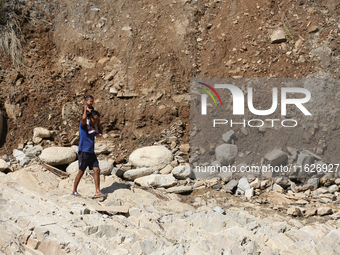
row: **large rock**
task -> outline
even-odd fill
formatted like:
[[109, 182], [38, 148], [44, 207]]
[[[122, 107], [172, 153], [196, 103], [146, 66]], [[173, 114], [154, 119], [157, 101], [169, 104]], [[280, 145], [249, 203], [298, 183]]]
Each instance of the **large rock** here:
[[73, 162], [76, 158], [76, 153], [72, 148], [68, 147], [51, 147], [44, 149], [39, 157], [42, 162], [55, 166], [56, 165], [60, 165], [67, 164]]
[[297, 165], [303, 167], [306, 165], [308, 165], [308, 167], [312, 164], [314, 163], [314, 157], [308, 154], [300, 154], [298, 157], [297, 161]]
[[173, 176], [177, 179], [182, 180], [189, 178], [191, 173], [190, 166], [184, 165], [180, 165], [176, 167], [171, 171], [173, 172], [171, 172]]
[[215, 150], [216, 157], [217, 161], [221, 163], [222, 166], [226, 166], [231, 164], [233, 163], [236, 156], [237, 156], [238, 150], [236, 145], [228, 144], [221, 144], [223, 145], [219, 145]]
[[[102, 175], [111, 175], [113, 168], [113, 164], [105, 160], [99, 160], [99, 167], [101, 172], [99, 173]], [[70, 174], [71, 174], [75, 173], [79, 171], [79, 164], [78, 160], [73, 162], [66, 168], [66, 172]], [[93, 170], [90, 170], [87, 166], [86, 171], [88, 172], [92, 174], [93, 174]]]
[[238, 181], [236, 180], [233, 180], [229, 181], [225, 187], [226, 188], [224, 188], [227, 193], [234, 193], [234, 191], [236, 188], [238, 184]]
[[138, 178], [152, 174], [154, 170], [153, 170], [149, 168], [140, 168], [138, 169], [134, 169], [126, 171], [123, 175], [124, 178], [132, 181]]
[[33, 135], [33, 139], [32, 139], [35, 144], [39, 143], [41, 142], [43, 138], [47, 138], [51, 137], [51, 133], [48, 129], [41, 127], [36, 127], [35, 129], [34, 127]]
[[222, 139], [227, 143], [229, 143], [234, 135], [236, 133], [232, 130], [229, 131], [222, 135]]
[[[105, 176], [111, 175], [113, 169], [113, 165], [112, 163], [107, 161], [108, 160], [99, 160], [99, 164], [100, 172], [101, 175], [107, 175]], [[88, 168], [85, 170], [89, 172], [89, 173], [93, 174], [93, 170], [91, 170]]]
[[23, 160], [26, 156], [24, 152], [20, 150], [14, 149], [13, 151], [13, 155], [17, 161], [19, 161]]
[[276, 149], [265, 155], [265, 159], [267, 159], [270, 165], [275, 166], [280, 165], [286, 162], [288, 158], [288, 155], [284, 152], [278, 149]]
[[135, 179], [135, 183], [143, 187], [170, 187], [176, 184], [177, 182], [177, 180], [172, 176], [174, 175], [168, 175], [154, 174], [156, 175], [151, 175], [142, 177]]
[[132, 165], [138, 168], [146, 167], [155, 170], [159, 170], [163, 168], [167, 165], [171, 163], [173, 156], [170, 150], [163, 146], [150, 146], [146, 147], [140, 148], [132, 152], [130, 156], [129, 155], [129, 160]]
[[2, 171], [6, 170], [9, 166], [5, 160], [1, 159], [0, 160], [0, 171]]

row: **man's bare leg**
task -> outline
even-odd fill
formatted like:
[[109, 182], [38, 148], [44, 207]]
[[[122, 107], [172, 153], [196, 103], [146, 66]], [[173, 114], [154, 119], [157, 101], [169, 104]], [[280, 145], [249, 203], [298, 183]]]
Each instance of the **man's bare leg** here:
[[84, 173], [85, 172], [79, 169], [78, 173], [75, 179], [74, 186], [74, 188], [72, 193], [73, 195], [76, 190], [77, 192], [78, 183], [79, 185], [80, 180], [82, 177]]
[[100, 169], [97, 167], [93, 167], [94, 173], [94, 179], [96, 192], [95, 195], [99, 195], [101, 194], [100, 185]]

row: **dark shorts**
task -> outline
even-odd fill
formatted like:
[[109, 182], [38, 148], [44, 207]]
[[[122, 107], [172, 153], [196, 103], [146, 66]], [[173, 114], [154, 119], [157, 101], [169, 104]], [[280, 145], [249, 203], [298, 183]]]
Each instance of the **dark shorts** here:
[[78, 159], [79, 169], [83, 171], [85, 171], [88, 166], [92, 171], [93, 167], [99, 167], [99, 163], [95, 153], [91, 153], [79, 151], [78, 154]]

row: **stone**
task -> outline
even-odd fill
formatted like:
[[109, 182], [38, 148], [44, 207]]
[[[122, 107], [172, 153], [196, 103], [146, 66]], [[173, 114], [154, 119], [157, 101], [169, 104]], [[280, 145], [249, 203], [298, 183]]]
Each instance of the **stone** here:
[[24, 157], [24, 159], [20, 161], [19, 166], [22, 167], [26, 166], [27, 165], [31, 162], [31, 159], [26, 157], [25, 159]]
[[318, 188], [319, 186], [319, 178], [311, 178], [309, 179], [308, 179], [306, 184], [310, 184], [313, 185], [314, 189], [313, 187], [314, 190]]
[[9, 166], [5, 160], [1, 159], [0, 160], [0, 171], [4, 171], [4, 170], [8, 169]]
[[261, 184], [258, 178], [257, 178], [252, 182], [250, 183], [250, 187], [254, 188], [255, 189], [260, 189], [261, 188]]
[[51, 137], [51, 133], [48, 129], [41, 127], [36, 127], [35, 129], [34, 127], [33, 134], [33, 138], [47, 138]]
[[79, 170], [79, 165], [78, 161], [79, 160], [75, 161], [70, 164], [69, 165], [66, 169], [66, 171], [68, 174], [72, 174], [78, 172]]
[[254, 188], [249, 188], [251, 189], [247, 189], [245, 192], [245, 197], [248, 199], [252, 197], [253, 197], [254, 193]]
[[180, 165], [174, 168], [173, 168], [172, 172], [171, 172], [173, 176], [177, 179], [182, 180], [184, 180], [190, 177], [191, 171], [190, 166], [184, 165]]
[[172, 187], [165, 190], [169, 193], [173, 193], [178, 194], [187, 193], [193, 191], [193, 187], [191, 186], [175, 186], [177, 187]]
[[76, 158], [76, 153], [72, 148], [68, 147], [51, 147], [44, 149], [39, 157], [41, 161], [42, 161], [53, 166], [67, 164], [73, 162]]
[[230, 142], [235, 133], [233, 130], [231, 130], [227, 132], [222, 135], [222, 139], [227, 143], [231, 143]]
[[155, 171], [149, 168], [139, 168], [137, 169], [133, 169], [126, 171], [123, 175], [124, 178], [128, 180], [132, 181], [138, 178], [152, 174]]
[[189, 153], [190, 151], [190, 144], [181, 144], [179, 147], [180, 151], [184, 152], [185, 153]]
[[316, 215], [317, 211], [317, 209], [315, 208], [306, 208], [305, 216], [309, 217], [315, 215]]
[[297, 216], [302, 216], [302, 214], [301, 210], [297, 207], [290, 207], [289, 209], [288, 207], [287, 213], [288, 215]]
[[279, 185], [275, 183], [275, 185], [274, 183], [272, 190], [273, 188], [273, 191], [281, 193], [285, 192], [284, 191], [284, 189]]
[[177, 182], [177, 180], [172, 176], [174, 175], [169, 175], [153, 174], [155, 175], [151, 175], [138, 178], [134, 180], [135, 183], [143, 187], [163, 187], [165, 188], [170, 187], [176, 184]]
[[332, 185], [329, 187], [328, 188], [329, 193], [333, 193], [332, 194], [338, 191], [339, 189], [339, 187], [338, 186], [334, 184], [335, 185]]
[[291, 185], [289, 179], [285, 177], [281, 177], [277, 179], [276, 179], [275, 183], [279, 185], [284, 188], [286, 188], [290, 186]]
[[226, 214], [225, 209], [224, 211], [221, 207], [217, 206], [212, 210], [215, 212], [220, 213], [224, 215]]
[[242, 194], [244, 194], [246, 190], [247, 190], [251, 188], [249, 183], [246, 177], [242, 177], [239, 181], [237, 187], [237, 193]]
[[170, 164], [168, 165], [164, 168], [161, 170], [160, 171], [161, 174], [170, 174], [173, 169], [173, 168]]
[[281, 43], [286, 41], [285, 33], [283, 29], [283, 28], [279, 27], [281, 28], [278, 28], [274, 31], [273, 32], [271, 35], [271, 42], [272, 44], [277, 43]]
[[36, 146], [26, 149], [24, 153], [25, 153], [26, 157], [34, 158], [35, 157], [39, 155], [43, 149], [41, 146]]
[[132, 152], [130, 156], [129, 157], [129, 162], [134, 166], [138, 168], [145, 167], [150, 168], [154, 170], [159, 170], [163, 168], [172, 162], [173, 156], [170, 150], [163, 146], [150, 146], [146, 147], [140, 148]]
[[213, 186], [212, 189], [219, 191], [220, 190], [223, 188], [222, 184], [217, 184]]
[[321, 216], [328, 215], [333, 213], [332, 208], [328, 207], [321, 207], [317, 209], [317, 215]]
[[227, 184], [224, 189], [227, 193], [234, 193], [234, 191], [236, 188], [238, 184], [238, 181], [236, 180], [230, 180]]
[[116, 175], [118, 177], [122, 178], [124, 173], [125, 173], [125, 170], [121, 169], [123, 168], [114, 167], [111, 172], [111, 175]]
[[217, 161], [223, 166], [227, 166], [233, 163], [235, 158], [237, 155], [238, 154], [238, 150], [236, 145], [228, 144], [224, 144], [220, 145], [215, 149], [215, 153]]
[[306, 165], [310, 166], [310, 165], [314, 163], [314, 159], [311, 155], [307, 154], [300, 154], [298, 157], [297, 161], [297, 165], [303, 167]]
[[267, 159], [269, 164], [273, 166], [275, 166], [283, 164], [287, 161], [288, 157], [288, 155], [284, 152], [278, 149], [276, 149], [265, 155], [265, 159]]
[[19, 150], [15, 149], [13, 151], [13, 155], [17, 161], [21, 161], [22, 160], [26, 157], [25, 153]]
[[308, 29], [308, 33], [314, 33], [318, 31], [319, 30], [317, 26], [315, 25], [311, 25]]

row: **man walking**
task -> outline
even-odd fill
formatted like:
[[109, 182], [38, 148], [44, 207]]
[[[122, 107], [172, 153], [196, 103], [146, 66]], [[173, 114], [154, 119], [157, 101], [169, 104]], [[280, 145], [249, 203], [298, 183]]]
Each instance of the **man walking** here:
[[[93, 127], [100, 124], [99, 118], [100, 116], [98, 112], [91, 109], [85, 104], [84, 108], [81, 121], [79, 127], [79, 133], [80, 137], [78, 153], [79, 170], [74, 183], [74, 188], [72, 194], [76, 196], [80, 196], [77, 190], [78, 185], [87, 167], [94, 170], [95, 193], [94, 198], [101, 197], [106, 197], [107, 195], [100, 191], [100, 179], [99, 175], [100, 175], [99, 163], [96, 156], [94, 152], [94, 142], [96, 134], [89, 129], [87, 123], [87, 119], [89, 117], [90, 123]], [[102, 129], [100, 125], [100, 131]]]

